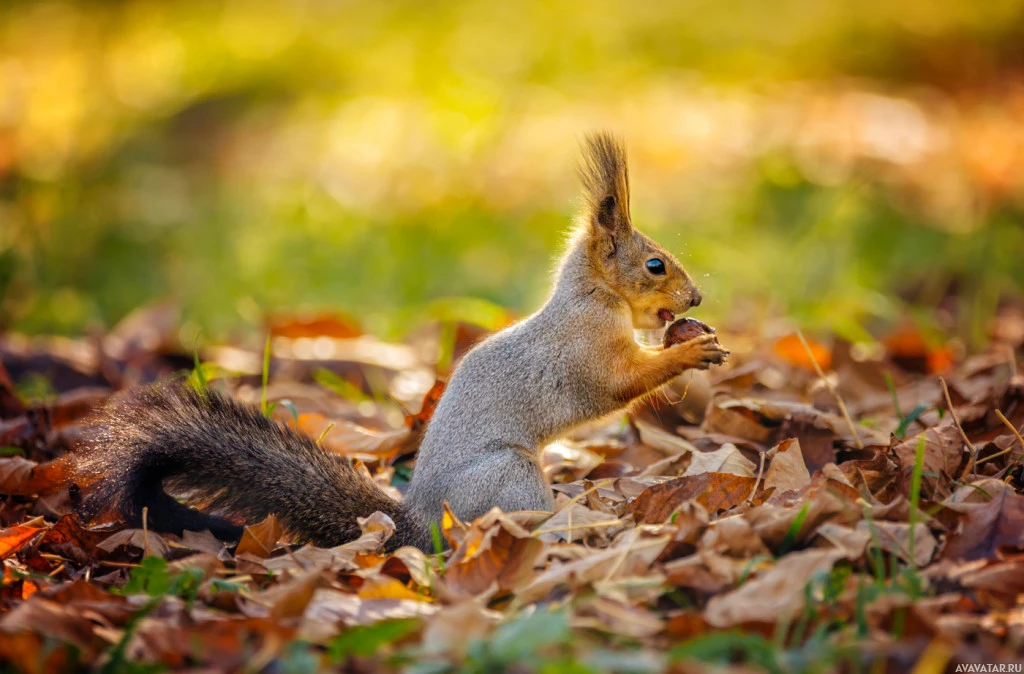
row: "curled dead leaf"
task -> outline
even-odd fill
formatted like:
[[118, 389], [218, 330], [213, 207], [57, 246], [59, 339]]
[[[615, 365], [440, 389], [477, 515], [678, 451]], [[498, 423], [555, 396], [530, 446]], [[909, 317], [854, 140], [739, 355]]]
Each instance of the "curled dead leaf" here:
[[981, 559], [994, 559], [1002, 549], [1024, 550], [1024, 496], [1015, 493], [1011, 487], [1000, 481], [990, 479], [977, 484], [977, 488], [989, 495], [990, 499], [986, 502], [978, 503], [954, 498], [959, 492], [943, 502], [943, 506], [963, 514], [959, 526], [948, 536], [943, 554], [943, 558], [968, 560]]
[[445, 589], [455, 595], [478, 595], [493, 587], [499, 591], [514, 591], [532, 574], [534, 562], [543, 548], [543, 543], [499, 510], [493, 509], [465, 527], [455, 551], [447, 563], [444, 583]]
[[260, 523], [245, 527], [240, 541], [235, 550], [235, 555], [247, 554], [261, 559], [265, 559], [270, 556], [283, 532], [282, 528], [275, 515], [271, 514]]

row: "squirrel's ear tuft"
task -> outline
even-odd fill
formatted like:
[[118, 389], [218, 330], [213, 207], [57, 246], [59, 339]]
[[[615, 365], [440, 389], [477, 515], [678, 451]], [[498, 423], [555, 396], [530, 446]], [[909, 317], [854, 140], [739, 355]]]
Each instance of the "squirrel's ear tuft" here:
[[586, 212], [591, 223], [612, 232], [630, 229], [628, 168], [625, 149], [623, 143], [607, 133], [587, 135], [584, 141], [582, 158], [579, 165], [580, 178], [583, 186]]

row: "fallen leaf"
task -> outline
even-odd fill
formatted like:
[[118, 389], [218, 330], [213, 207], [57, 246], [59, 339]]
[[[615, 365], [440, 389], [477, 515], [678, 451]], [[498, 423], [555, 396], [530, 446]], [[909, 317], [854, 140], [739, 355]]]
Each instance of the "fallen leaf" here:
[[746, 582], [738, 589], [712, 597], [705, 610], [704, 616], [708, 623], [719, 628], [753, 622], [774, 623], [791, 619], [805, 607], [805, 585], [818, 573], [830, 571], [834, 564], [845, 557], [844, 551], [830, 550], [806, 550], [787, 554], [780, 558], [774, 567]]
[[269, 557], [283, 532], [282, 528], [275, 515], [271, 514], [261, 522], [255, 525], [245, 527], [240, 541], [235, 550], [235, 555], [247, 554], [262, 559]]
[[947, 538], [943, 558], [971, 560], [995, 558], [1001, 549], [1024, 549], [1024, 496], [1016, 493], [1007, 485], [997, 480], [987, 480], [981, 488], [990, 493], [991, 499], [984, 503], [974, 503], [949, 499], [943, 502], [946, 507], [961, 513], [962, 517], [958, 526]]
[[745, 501], [755, 486], [756, 478], [723, 473], [704, 473], [674, 479], [648, 488], [629, 504], [628, 512], [635, 513], [640, 521], [652, 523], [665, 522], [682, 503], [693, 500], [701, 505], [710, 513], [727, 510]]
[[644, 537], [639, 530], [634, 529], [619, 537], [613, 546], [600, 550], [583, 552], [580, 558], [568, 563], [554, 564], [532, 578], [527, 586], [518, 592], [516, 599], [517, 603], [524, 604], [547, 597], [554, 587], [565, 584], [572, 588], [622, 577], [651, 574], [651, 567], [670, 541], [670, 536]]
[[363, 599], [355, 595], [325, 588], [318, 588], [304, 613], [302, 631], [308, 630], [311, 624], [323, 623], [332, 624], [340, 621], [347, 625], [366, 625], [387, 619], [426, 617], [437, 613], [438, 605], [429, 602], [397, 599]]
[[758, 413], [756, 410], [740, 401], [721, 396], [716, 396], [709, 408], [701, 429], [707, 433], [718, 433], [743, 439], [762, 444], [770, 444], [777, 435], [777, 425]]
[[69, 474], [69, 465], [64, 461], [58, 460], [41, 464], [17, 456], [0, 458], [0, 494], [23, 496], [47, 493], [63, 487], [66, 479]]
[[107, 534], [82, 528], [75, 516], [65, 515], [52, 526], [40, 540], [40, 549], [71, 559], [80, 564], [85, 565], [95, 562], [97, 558], [97, 547], [100, 542], [107, 538]]
[[799, 441], [795, 439], [786, 439], [775, 448], [764, 478], [764, 489], [774, 488], [777, 492], [796, 491], [801, 489], [810, 484], [810, 475], [804, 461]]
[[447, 653], [464, 654], [472, 642], [483, 640], [501, 620], [501, 613], [487, 609], [485, 603], [471, 597], [444, 607], [426, 622], [422, 640], [423, 647], [427, 653], [443, 654]]
[[445, 388], [445, 382], [439, 379], [435, 382], [425, 395], [419, 412], [414, 414], [407, 415], [404, 420], [407, 428], [414, 432], [419, 432], [424, 429], [432, 416], [440, 400]]
[[385, 576], [374, 576], [366, 579], [358, 591], [358, 596], [364, 599], [388, 599], [422, 601], [430, 601], [430, 597], [423, 592], [415, 591], [396, 579]]
[[171, 548], [164, 539], [157, 533], [140, 529], [125, 529], [109, 536], [96, 545], [98, 549], [111, 552], [120, 547], [131, 547], [143, 551], [147, 554], [165, 557]]
[[930, 562], [936, 551], [938, 543], [928, 527], [922, 523], [917, 523], [913, 529], [914, 535], [914, 543], [913, 560], [910, 553], [910, 535], [912, 530], [909, 523], [878, 521], [870, 522], [862, 521], [857, 524], [857, 531], [869, 535], [870, 545], [876, 545], [885, 551], [894, 554], [905, 562], [913, 562], [916, 567], [923, 567]]
[[866, 528], [856, 528], [831, 522], [826, 522], [817, 527], [814, 534], [844, 553], [850, 559], [856, 559], [863, 555], [872, 538], [870, 531]]
[[303, 615], [317, 588], [321, 586], [323, 582], [321, 569], [313, 569], [286, 583], [278, 585], [259, 596], [262, 604], [270, 604], [269, 617], [276, 622], [289, 618], [296, 618]]
[[940, 500], [949, 494], [949, 486], [954, 478], [958, 476], [967, 457], [962, 439], [956, 427], [950, 423], [928, 429], [924, 434], [912, 437], [894, 447], [893, 452], [898, 462], [900, 469], [908, 473], [914, 469], [917, 447], [922, 436], [925, 442], [922, 477], [922, 492], [931, 500]]
[[325, 314], [310, 316], [277, 316], [271, 319], [268, 326], [271, 337], [280, 337], [288, 339], [298, 339], [302, 338], [311, 339], [322, 337], [333, 339], [348, 339], [358, 337], [363, 334], [356, 321], [353, 317], [341, 314]]
[[385, 431], [372, 430], [350, 421], [337, 419], [329, 419], [321, 414], [299, 414], [298, 429], [313, 438], [321, 438], [320, 445], [326, 450], [340, 455], [358, 458], [365, 461], [386, 460], [414, 451], [419, 442], [419, 437], [408, 429], [400, 429]]
[[726, 473], [739, 476], [754, 477], [758, 466], [749, 459], [732, 443], [725, 443], [717, 450], [710, 452], [694, 452], [689, 465], [682, 477], [707, 473]]
[[47, 530], [44, 528], [39, 528], [17, 525], [6, 529], [0, 530], [0, 559], [3, 559], [15, 553], [25, 544], [39, 534]]
[[500, 591], [513, 591], [529, 578], [533, 571], [533, 565], [544, 544], [497, 509], [493, 509], [465, 527], [459, 538], [458, 545], [446, 565], [444, 584], [446, 589], [456, 595], [477, 595], [493, 587]]
[[822, 344], [813, 340], [805, 338], [813, 359], [809, 356], [798, 335], [791, 334], [779, 339], [773, 347], [774, 353], [789, 363], [814, 372], [814, 361], [823, 371], [828, 371], [832, 364], [832, 354], [830, 349]]
[[551, 518], [544, 522], [536, 533], [548, 533], [562, 540], [572, 541], [585, 539], [590, 536], [595, 536], [602, 540], [607, 540], [610, 526], [620, 525], [621, 521], [617, 517], [605, 512], [593, 510], [578, 503], [574, 503], [566, 507], [560, 508]]

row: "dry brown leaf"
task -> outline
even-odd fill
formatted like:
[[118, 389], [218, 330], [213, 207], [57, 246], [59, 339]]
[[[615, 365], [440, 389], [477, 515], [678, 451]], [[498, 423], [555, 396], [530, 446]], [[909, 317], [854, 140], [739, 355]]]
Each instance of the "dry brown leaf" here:
[[810, 485], [799, 492], [788, 492], [772, 498], [766, 503], [752, 508], [743, 514], [769, 548], [777, 551], [786, 539], [791, 537], [795, 520], [803, 516], [803, 523], [791, 542], [799, 547], [810, 540], [819, 526], [826, 522], [853, 525], [863, 517], [863, 508], [857, 501], [859, 494], [846, 484], [818, 476]]
[[419, 413], [407, 415], [404, 420], [406, 427], [415, 433], [423, 431], [433, 414], [437, 406], [446, 387], [446, 383], [438, 378], [424, 396]]
[[447, 564], [444, 579], [444, 587], [454, 595], [478, 595], [492, 588], [502, 591], [513, 591], [526, 581], [533, 572], [533, 565], [543, 547], [543, 543], [499, 510], [493, 509], [468, 525], [464, 525], [455, 550]]
[[255, 618], [216, 620], [205, 620], [199, 623], [146, 617], [139, 621], [127, 649], [127, 654], [131, 662], [158, 664], [162, 668], [175, 670], [201, 667], [207, 670], [222, 672], [247, 670], [260, 671], [281, 655], [287, 645], [295, 640], [296, 629], [267, 618]]
[[[924, 434], [925, 444], [922, 478], [922, 493], [931, 500], [940, 500], [949, 494], [949, 486], [953, 478], [958, 476], [967, 457], [962, 439], [956, 427], [950, 423], [928, 429]], [[909, 473], [914, 467], [917, 447], [921, 437], [919, 434], [893, 447], [893, 452], [901, 469]]]
[[376, 431], [344, 419], [331, 419], [320, 414], [307, 413], [299, 415], [298, 429], [313, 438], [321, 438], [320, 443], [325, 450], [342, 455], [361, 459], [366, 461], [379, 460], [387, 460], [397, 455], [407, 453], [419, 440], [418, 436], [406, 428], [388, 431]]
[[1014, 492], [1012, 488], [998, 480], [986, 480], [976, 485], [978, 489], [989, 494], [990, 500], [983, 503], [971, 502], [954, 498], [961, 490], [942, 504], [948, 508], [963, 514], [958, 526], [947, 538], [943, 557], [949, 559], [991, 559], [996, 557], [1000, 550], [1006, 548], [1018, 550], [1024, 548], [1024, 496]]
[[649, 465], [637, 474], [637, 477], [649, 477], [653, 476], [662, 477], [679, 477], [685, 472], [696, 452], [692, 453], [683, 453], [666, 457]]
[[607, 540], [607, 536], [615, 529], [609, 526], [620, 522], [619, 518], [606, 512], [591, 509], [579, 503], [574, 503], [566, 507], [559, 508], [551, 518], [542, 523], [534, 533], [547, 533], [558, 539], [571, 541], [584, 539], [590, 536], [596, 536], [602, 540]]
[[150, 554], [158, 556], [166, 556], [171, 548], [159, 534], [141, 529], [125, 529], [109, 536], [97, 544], [97, 548], [110, 553], [120, 547], [131, 547], [142, 551], [146, 554]]
[[580, 557], [571, 562], [551, 565], [545, 570], [534, 576], [527, 586], [518, 593], [516, 603], [521, 605], [542, 599], [557, 585], [566, 584], [573, 588], [604, 580], [637, 575], [652, 575], [651, 566], [663, 551], [670, 540], [669, 535], [650, 538], [642, 537], [641, 531], [634, 529], [621, 536], [612, 547], [594, 551], [580, 550]]
[[326, 313], [312, 316], [288, 316], [282, 315], [274, 316], [268, 323], [269, 334], [273, 337], [292, 339], [325, 337], [332, 339], [349, 339], [361, 336], [363, 333], [354, 317], [340, 313], [332, 314]]
[[579, 612], [579, 626], [590, 626], [613, 635], [636, 639], [648, 638], [660, 633], [664, 627], [664, 623], [650, 611], [638, 606], [607, 597], [597, 597]]
[[23, 458], [18, 456], [0, 458], [0, 494], [27, 496], [46, 493], [62, 488], [69, 473], [69, 467], [66, 462], [59, 460], [41, 464]]
[[741, 401], [722, 396], [716, 396], [709, 408], [703, 423], [702, 430], [708, 433], [718, 433], [733, 437], [742, 438], [760, 444], [770, 444], [777, 435], [777, 424], [769, 425], [769, 421], [750, 406]]
[[196, 532], [185, 530], [182, 536], [182, 543], [186, 548], [200, 552], [211, 554], [221, 559], [228, 559], [232, 556], [226, 544], [208, 531]]
[[756, 475], [757, 465], [749, 459], [733, 443], [725, 443], [717, 450], [710, 452], [693, 452], [690, 463], [682, 477], [707, 473], [725, 473], [742, 476], [751, 477]]
[[896, 555], [905, 562], [913, 561], [915, 566], [922, 567], [930, 562], [939, 544], [928, 527], [922, 523], [917, 523], [914, 529], [914, 555], [911, 561], [910, 548], [910, 537], [911, 527], [909, 523], [878, 521], [871, 522], [862, 521], [857, 524], [857, 531], [868, 535], [872, 545], [878, 545], [882, 550]]
[[436, 614], [438, 605], [429, 602], [398, 599], [363, 599], [355, 595], [325, 588], [318, 588], [304, 613], [302, 631], [309, 629], [318, 623], [333, 624], [340, 620], [347, 625], [366, 625], [388, 619], [424, 617]]
[[57, 643], [70, 644], [83, 651], [84, 658], [95, 657], [99, 649], [105, 645], [94, 633], [93, 623], [90, 619], [71, 607], [36, 595], [0, 617], [0, 643], [17, 634], [27, 632], [51, 638]]
[[269, 617], [276, 622], [289, 618], [296, 618], [302, 616], [311, 600], [316, 589], [323, 584], [322, 569], [314, 569], [284, 584], [280, 584], [259, 596], [260, 603], [270, 606]]
[[636, 426], [642, 443], [668, 456], [672, 456], [700, 451], [695, 445], [687, 440], [665, 430], [653, 424], [638, 420]]
[[870, 531], [866, 529], [856, 528], [831, 522], [826, 522], [817, 527], [814, 533], [823, 540], [828, 542], [833, 547], [844, 552], [849, 559], [859, 558], [864, 552], [872, 538]]
[[693, 500], [700, 504], [710, 513], [727, 510], [745, 501], [755, 486], [756, 478], [734, 475], [726, 473], [704, 473], [702, 474], [678, 478], [650, 487], [638, 496], [628, 507], [628, 512], [634, 513], [642, 522], [659, 523], [668, 519], [674, 511], [684, 503]]
[[775, 449], [764, 478], [764, 489], [774, 488], [777, 493], [800, 490], [810, 484], [810, 476], [801, 451], [801, 447], [798, 440], [792, 438], [783, 441]]
[[82, 528], [78, 522], [77, 518], [71, 515], [66, 515], [59, 520], [46, 533], [40, 540], [40, 549], [74, 560], [82, 565], [93, 563], [97, 557], [97, 545], [107, 537], [107, 533], [97, 532]]
[[834, 550], [806, 550], [785, 555], [769, 570], [749, 580], [736, 590], [715, 596], [708, 602], [704, 615], [709, 624], [718, 627], [725, 627], [752, 622], [774, 623], [790, 619], [802, 610], [805, 604], [804, 588], [815, 574], [830, 571], [834, 564], [845, 557], [845, 552]]
[[444, 607], [427, 621], [423, 634], [422, 643], [426, 652], [441, 654], [447, 653], [464, 654], [472, 642], [484, 639], [501, 620], [501, 614], [487, 609], [484, 603], [475, 598], [469, 598]]
[[264, 559], [270, 556], [283, 532], [282, 528], [275, 515], [271, 514], [260, 523], [245, 527], [242, 537], [235, 550], [235, 555], [247, 554], [257, 558]]
[[385, 542], [393, 536], [396, 529], [394, 521], [387, 515], [378, 511], [367, 517], [356, 518], [361, 530], [361, 536], [357, 539], [338, 547], [357, 553], [374, 553], [382, 550]]
[[549, 481], [556, 482], [570, 482], [584, 478], [594, 469], [604, 462], [604, 458], [600, 455], [591, 451], [581, 444], [563, 440], [559, 440], [550, 444], [542, 449], [540, 459], [542, 468]]
[[1009, 559], [988, 562], [980, 568], [969, 570], [958, 577], [958, 581], [961, 585], [979, 592], [984, 592], [999, 597], [1006, 608], [1013, 607], [1017, 602], [1017, 598], [1024, 593], [1024, 557], [1018, 555]]
[[730, 516], [718, 520], [710, 524], [700, 541], [700, 549], [741, 558], [749, 558], [770, 553], [764, 543], [751, 526], [748, 521], [739, 516]]
[[0, 419], [7, 419], [20, 417], [25, 414], [27, 410], [24, 404], [18, 396], [7, 370], [0, 360]]

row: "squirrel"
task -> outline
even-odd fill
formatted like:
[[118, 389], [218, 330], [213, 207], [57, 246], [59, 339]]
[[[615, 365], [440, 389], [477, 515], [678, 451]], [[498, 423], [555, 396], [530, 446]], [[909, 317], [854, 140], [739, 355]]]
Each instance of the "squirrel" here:
[[[411, 483], [401, 503], [361, 476], [347, 459], [321, 449], [313, 439], [266, 418], [260, 411], [212, 390], [198, 391], [181, 382], [136, 389], [100, 413], [76, 455], [72, 478], [85, 485], [78, 495], [80, 512], [88, 519], [109, 509], [137, 527], [146, 511], [150, 528], [173, 533], [207, 529], [223, 540], [238, 540], [243, 529], [225, 516], [253, 521], [274, 513], [290, 533], [317, 546], [337, 546], [361, 535], [357, 520], [379, 510], [393, 519], [397, 530], [385, 546], [391, 550], [408, 544], [429, 552], [433, 547], [431, 524], [441, 521], [445, 502], [456, 516], [469, 522], [491, 509], [552, 511], [554, 501], [538, 460], [544, 445], [583, 423], [611, 414], [691, 368], [704, 369], [724, 362], [728, 353], [710, 333], [668, 348], [641, 346], [634, 337], [633, 329], [658, 329], [701, 302], [701, 292], [674, 256], [632, 226], [626, 153], [622, 142], [605, 133], [585, 137], [579, 170], [584, 203], [547, 302], [533, 315], [494, 334], [470, 349], [456, 366], [423, 437]], [[203, 505], [205, 512], [190, 508], [165, 492], [167, 488]]]

